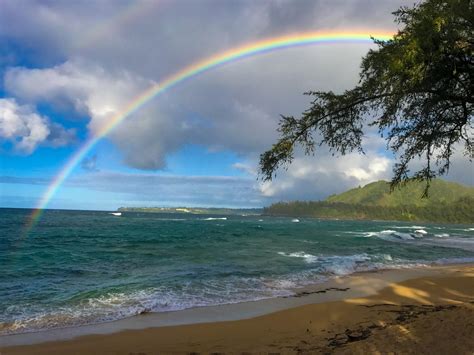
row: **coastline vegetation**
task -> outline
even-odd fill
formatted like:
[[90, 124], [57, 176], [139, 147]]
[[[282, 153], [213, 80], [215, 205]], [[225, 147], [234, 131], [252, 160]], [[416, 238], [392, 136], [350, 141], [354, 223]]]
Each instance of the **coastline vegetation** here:
[[474, 188], [436, 179], [431, 184], [429, 198], [420, 198], [424, 191], [424, 183], [417, 181], [411, 181], [390, 192], [390, 182], [382, 181], [375, 182], [362, 187], [356, 188], [337, 195], [333, 195], [323, 201], [297, 201], [276, 203], [264, 209], [264, 214], [274, 216], [309, 217], [335, 219], [357, 219], [380, 220], [419, 221], [446, 223], [474, 223]]

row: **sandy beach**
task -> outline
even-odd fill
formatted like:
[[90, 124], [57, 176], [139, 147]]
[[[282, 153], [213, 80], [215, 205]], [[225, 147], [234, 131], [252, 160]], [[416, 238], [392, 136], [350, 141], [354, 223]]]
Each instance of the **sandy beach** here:
[[[8, 336], [0, 338], [2, 354], [116, 354], [197, 353], [322, 353], [365, 354], [369, 353], [436, 354], [472, 354], [474, 350], [474, 265], [457, 265], [415, 270], [397, 270], [358, 274], [338, 279], [300, 291], [295, 296], [277, 301], [271, 299], [260, 303], [273, 305], [264, 312], [274, 312], [247, 319], [213, 322], [172, 326], [153, 326], [159, 314], [132, 317], [146, 319], [147, 328], [117, 331], [109, 334], [92, 334], [61, 340], [59, 336], [55, 341], [47, 337], [48, 332], [36, 333], [33, 341], [29, 334], [14, 336], [26, 345], [9, 346]], [[238, 318], [238, 306], [222, 306], [218, 313], [233, 312]], [[251, 309], [260, 308], [258, 302], [249, 302]], [[198, 312], [207, 312], [204, 307]]]

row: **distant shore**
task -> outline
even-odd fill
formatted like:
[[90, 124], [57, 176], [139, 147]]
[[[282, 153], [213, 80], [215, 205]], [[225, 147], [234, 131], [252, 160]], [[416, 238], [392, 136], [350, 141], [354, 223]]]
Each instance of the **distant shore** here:
[[95, 325], [0, 337], [0, 353], [5, 354], [60, 354], [64, 353], [87, 354], [119, 354], [165, 352], [245, 352], [316, 353], [320, 352], [367, 353], [375, 351], [409, 353], [473, 353], [474, 347], [474, 264], [465, 264], [414, 269], [391, 270], [353, 274], [299, 290], [296, 296], [222, 306], [197, 308], [176, 312], [146, 314], [119, 321]]

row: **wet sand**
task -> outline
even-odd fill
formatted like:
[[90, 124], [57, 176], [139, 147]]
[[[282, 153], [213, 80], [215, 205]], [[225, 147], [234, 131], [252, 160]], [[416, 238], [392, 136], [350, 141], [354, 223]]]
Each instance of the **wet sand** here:
[[[328, 283], [308, 288], [289, 298], [218, 307], [210, 307], [180, 312], [139, 316], [107, 326], [88, 327], [86, 334], [79, 332], [41, 332], [0, 338], [0, 354], [145, 354], [168, 353], [319, 353], [366, 354], [370, 353], [433, 354], [472, 354], [474, 350], [474, 265], [457, 265], [417, 270], [399, 270], [360, 274], [333, 280]], [[178, 317], [177, 323], [187, 319], [196, 324], [174, 325], [173, 321], [159, 323], [165, 317]], [[220, 319], [237, 319], [241, 320], [215, 321]], [[188, 317], [194, 313], [198, 314], [197, 318]], [[64, 340], [64, 334], [73, 338]], [[29, 345], [10, 346], [16, 343]]]

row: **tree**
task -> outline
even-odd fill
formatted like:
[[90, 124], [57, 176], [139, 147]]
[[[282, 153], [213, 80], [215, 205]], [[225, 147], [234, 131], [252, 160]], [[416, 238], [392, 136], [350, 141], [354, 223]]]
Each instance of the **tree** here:
[[[474, 156], [473, 126], [474, 12], [474, 0], [428, 0], [411, 8], [403, 7], [393, 13], [401, 28], [391, 40], [385, 42], [373, 39], [378, 48], [370, 51], [362, 60], [359, 84], [339, 95], [332, 92], [311, 91], [304, 94], [314, 97], [310, 108], [303, 112], [300, 118], [282, 115], [279, 126], [280, 140], [260, 156], [260, 171], [264, 180], [271, 180], [280, 166], [288, 166], [293, 159], [295, 145], [302, 146], [306, 154], [314, 154], [316, 146], [327, 145], [333, 154], [346, 154], [353, 151], [363, 153], [362, 138], [367, 127], [375, 126], [387, 142], [387, 149], [393, 152], [396, 157], [392, 187], [411, 178], [426, 181], [425, 195], [428, 190], [430, 179], [448, 173], [452, 155], [457, 144], [463, 143], [465, 153], [471, 160]], [[418, 157], [425, 158], [423, 167], [410, 175], [409, 163]], [[315, 133], [319, 133], [317, 141]]]

